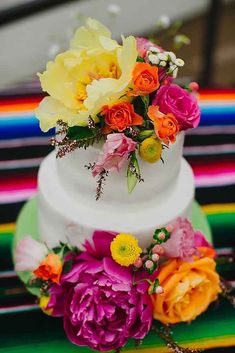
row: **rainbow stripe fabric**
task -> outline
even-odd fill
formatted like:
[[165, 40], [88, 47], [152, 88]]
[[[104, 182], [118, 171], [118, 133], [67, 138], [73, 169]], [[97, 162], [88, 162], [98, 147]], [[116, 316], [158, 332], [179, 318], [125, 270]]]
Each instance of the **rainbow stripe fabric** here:
[[[74, 352], [78, 350], [71, 346], [63, 345], [60, 340], [62, 333], [61, 322], [47, 317], [39, 312], [34, 297], [27, 293], [14, 272], [11, 257], [11, 247], [17, 216], [24, 203], [37, 192], [37, 174], [39, 166], [42, 160], [51, 150], [49, 139], [53, 134], [53, 129], [45, 135], [40, 131], [37, 120], [34, 115], [34, 110], [43, 97], [41, 94], [21, 95], [0, 96], [0, 324], [1, 328], [0, 343], [0, 352], [55, 352], [54, 348], [57, 341], [57, 352]], [[196, 200], [201, 204], [211, 226], [215, 245], [220, 256], [231, 255], [235, 237], [235, 90], [205, 90], [200, 93], [200, 103], [202, 114], [200, 126], [186, 134], [184, 153], [185, 157], [191, 165], [195, 174], [196, 186]], [[230, 347], [235, 341], [235, 335], [231, 335], [235, 330], [235, 322], [232, 330], [225, 327], [229, 322], [230, 307], [224, 303], [222, 315], [214, 319], [221, 321], [220, 332], [211, 330], [210, 337], [202, 344], [206, 348], [217, 346], [227, 346], [226, 351], [230, 352]], [[234, 264], [225, 264], [218, 269], [224, 277], [234, 286]], [[36, 349], [38, 343], [41, 339], [47, 343], [48, 350]], [[151, 349], [147, 352], [154, 352], [150, 341]], [[44, 338], [39, 338], [42, 330]], [[206, 329], [202, 324], [202, 330]], [[155, 352], [165, 351], [161, 349]]]

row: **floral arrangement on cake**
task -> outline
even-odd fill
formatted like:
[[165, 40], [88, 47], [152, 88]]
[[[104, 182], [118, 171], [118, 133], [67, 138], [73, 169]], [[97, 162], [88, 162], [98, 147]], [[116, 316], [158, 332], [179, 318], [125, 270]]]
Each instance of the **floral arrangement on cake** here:
[[85, 346], [101, 351], [120, 350], [130, 338], [135, 339], [137, 344], [152, 330], [163, 339], [169, 348], [178, 353], [183, 352], [199, 352], [200, 350], [180, 347], [172, 338], [169, 325], [181, 322], [190, 322], [206, 310], [211, 302], [215, 301], [222, 290], [219, 276], [216, 271], [215, 251], [200, 231], [195, 231], [189, 221], [183, 218], [179, 218], [172, 223], [160, 229], [155, 230], [152, 239], [146, 249], [141, 249], [136, 238], [132, 234], [109, 232], [100, 230], [94, 231], [92, 241], [85, 240], [84, 249], [79, 249], [74, 245], [61, 243], [58, 247], [51, 249], [29, 236], [25, 236], [17, 245], [15, 253], [15, 267], [17, 272], [28, 271], [30, 275], [26, 286], [38, 295], [40, 307], [46, 314], [63, 318], [65, 332], [69, 340], [76, 345]]
[[39, 76], [43, 90], [50, 95], [44, 98], [36, 111], [36, 115], [40, 122], [41, 129], [44, 131], [57, 126], [57, 137], [52, 139], [52, 143], [57, 149], [57, 157], [62, 157], [78, 148], [86, 148], [96, 143], [101, 144], [102, 150], [98, 159], [86, 166], [97, 180], [96, 200], [100, 198], [103, 190], [103, 184], [109, 172], [119, 171], [123, 168], [127, 168], [127, 177], [128, 191], [132, 192], [137, 183], [143, 181], [138, 160], [140, 158], [147, 163], [155, 163], [164, 162], [162, 156], [162, 150], [170, 147], [176, 140], [178, 133], [198, 126], [200, 118], [200, 111], [194, 93], [199, 86], [194, 82], [183, 88], [173, 82], [177, 75], [178, 69], [184, 65], [183, 59], [177, 58], [173, 52], [165, 50], [144, 38], [122, 37], [122, 46], [112, 39], [110, 31], [95, 19], [88, 19], [86, 25], [77, 29], [71, 41], [69, 50], [57, 55], [54, 61], [48, 62], [46, 70]]

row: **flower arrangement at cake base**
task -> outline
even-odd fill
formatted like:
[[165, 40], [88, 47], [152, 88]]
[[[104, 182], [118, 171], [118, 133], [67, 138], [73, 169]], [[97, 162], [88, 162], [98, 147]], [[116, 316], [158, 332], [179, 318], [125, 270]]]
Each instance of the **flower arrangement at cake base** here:
[[175, 347], [175, 352], [194, 352], [198, 350], [187, 350], [179, 346], [161, 330], [156, 329], [156, 321], [166, 325], [182, 322], [190, 322], [206, 310], [211, 303], [216, 300], [221, 292], [219, 276], [216, 271], [215, 251], [200, 231], [195, 231], [187, 219], [180, 218], [165, 227], [155, 230], [151, 241], [146, 249], [141, 249], [136, 238], [131, 234], [110, 232], [99, 230], [94, 232], [92, 241], [85, 241], [83, 249], [79, 249], [75, 246], [67, 243], [52, 249], [28, 236], [24, 237], [18, 244], [15, 251], [16, 271], [29, 271], [31, 274], [26, 286], [30, 288], [38, 288], [39, 304], [41, 308], [47, 315], [63, 317], [65, 333], [70, 341], [79, 346], [86, 346], [99, 351], [120, 350], [131, 337], [140, 343], [152, 328], [164, 339], [169, 347]]

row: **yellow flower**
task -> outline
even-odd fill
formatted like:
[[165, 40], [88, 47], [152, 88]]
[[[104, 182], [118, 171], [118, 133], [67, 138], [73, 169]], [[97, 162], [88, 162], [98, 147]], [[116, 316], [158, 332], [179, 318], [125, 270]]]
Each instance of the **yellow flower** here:
[[139, 150], [140, 157], [144, 160], [150, 163], [154, 163], [158, 161], [161, 157], [162, 151], [162, 147], [161, 143], [159, 139], [152, 137], [148, 137], [150, 138], [146, 138], [140, 145]]
[[44, 296], [40, 297], [39, 304], [40, 307], [44, 313], [50, 316], [51, 314], [52, 316], [52, 309], [46, 309], [50, 299], [50, 297], [42, 295]]
[[172, 259], [160, 267], [160, 271], [157, 275], [161, 286], [165, 289], [162, 294], [152, 294], [151, 297], [153, 305], [153, 317], [165, 324], [174, 324], [180, 322], [187, 322], [193, 320], [208, 308], [209, 304], [217, 299], [218, 295], [221, 291], [220, 286], [220, 280], [215, 268], [217, 263], [211, 258], [205, 257], [203, 258], [197, 258], [192, 262], [185, 262], [179, 259]]
[[119, 45], [116, 41], [111, 39], [111, 35], [107, 28], [97, 21], [93, 19], [88, 19], [86, 25], [78, 29], [71, 41], [69, 50], [58, 55], [55, 60], [48, 62], [46, 71], [39, 75], [43, 91], [47, 92], [51, 96], [44, 98], [36, 111], [36, 115], [39, 120], [42, 130], [46, 131], [50, 128], [55, 126], [58, 119], [62, 119], [70, 126], [78, 125], [87, 126], [89, 115], [97, 122], [96, 114], [100, 112], [102, 106], [116, 104], [127, 90], [132, 77], [132, 72], [136, 62], [137, 54], [136, 41], [134, 37], [130, 36], [126, 38], [122, 37], [123, 45]]
[[139, 257], [142, 251], [142, 250], [138, 245], [138, 241], [133, 235], [124, 233], [120, 233], [115, 237], [110, 246], [112, 258], [119, 264], [122, 266], [126, 266], [127, 267], [132, 264], [134, 264]]

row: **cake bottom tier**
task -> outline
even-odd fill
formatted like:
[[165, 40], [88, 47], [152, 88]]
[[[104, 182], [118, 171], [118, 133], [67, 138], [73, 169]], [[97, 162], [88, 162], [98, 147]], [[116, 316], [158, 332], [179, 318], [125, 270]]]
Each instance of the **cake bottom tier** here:
[[167, 196], [158, 201], [158, 195], [151, 201], [143, 199], [143, 202], [130, 205], [119, 202], [114, 202], [110, 204], [105, 204], [98, 201], [80, 200], [67, 193], [60, 181], [57, 173], [55, 156], [52, 152], [45, 159], [41, 165], [38, 178], [39, 184], [39, 193], [38, 222], [41, 239], [47, 243], [49, 247], [57, 246], [60, 241], [65, 242], [69, 240], [70, 243], [79, 247], [83, 244], [85, 239], [91, 239], [94, 230], [101, 230], [130, 233], [137, 237], [142, 248], [148, 245], [155, 229], [168, 224], [179, 216], [184, 217], [191, 218], [194, 195], [194, 179], [191, 168], [186, 161], [182, 158], [179, 176], [170, 194], [166, 192]]

